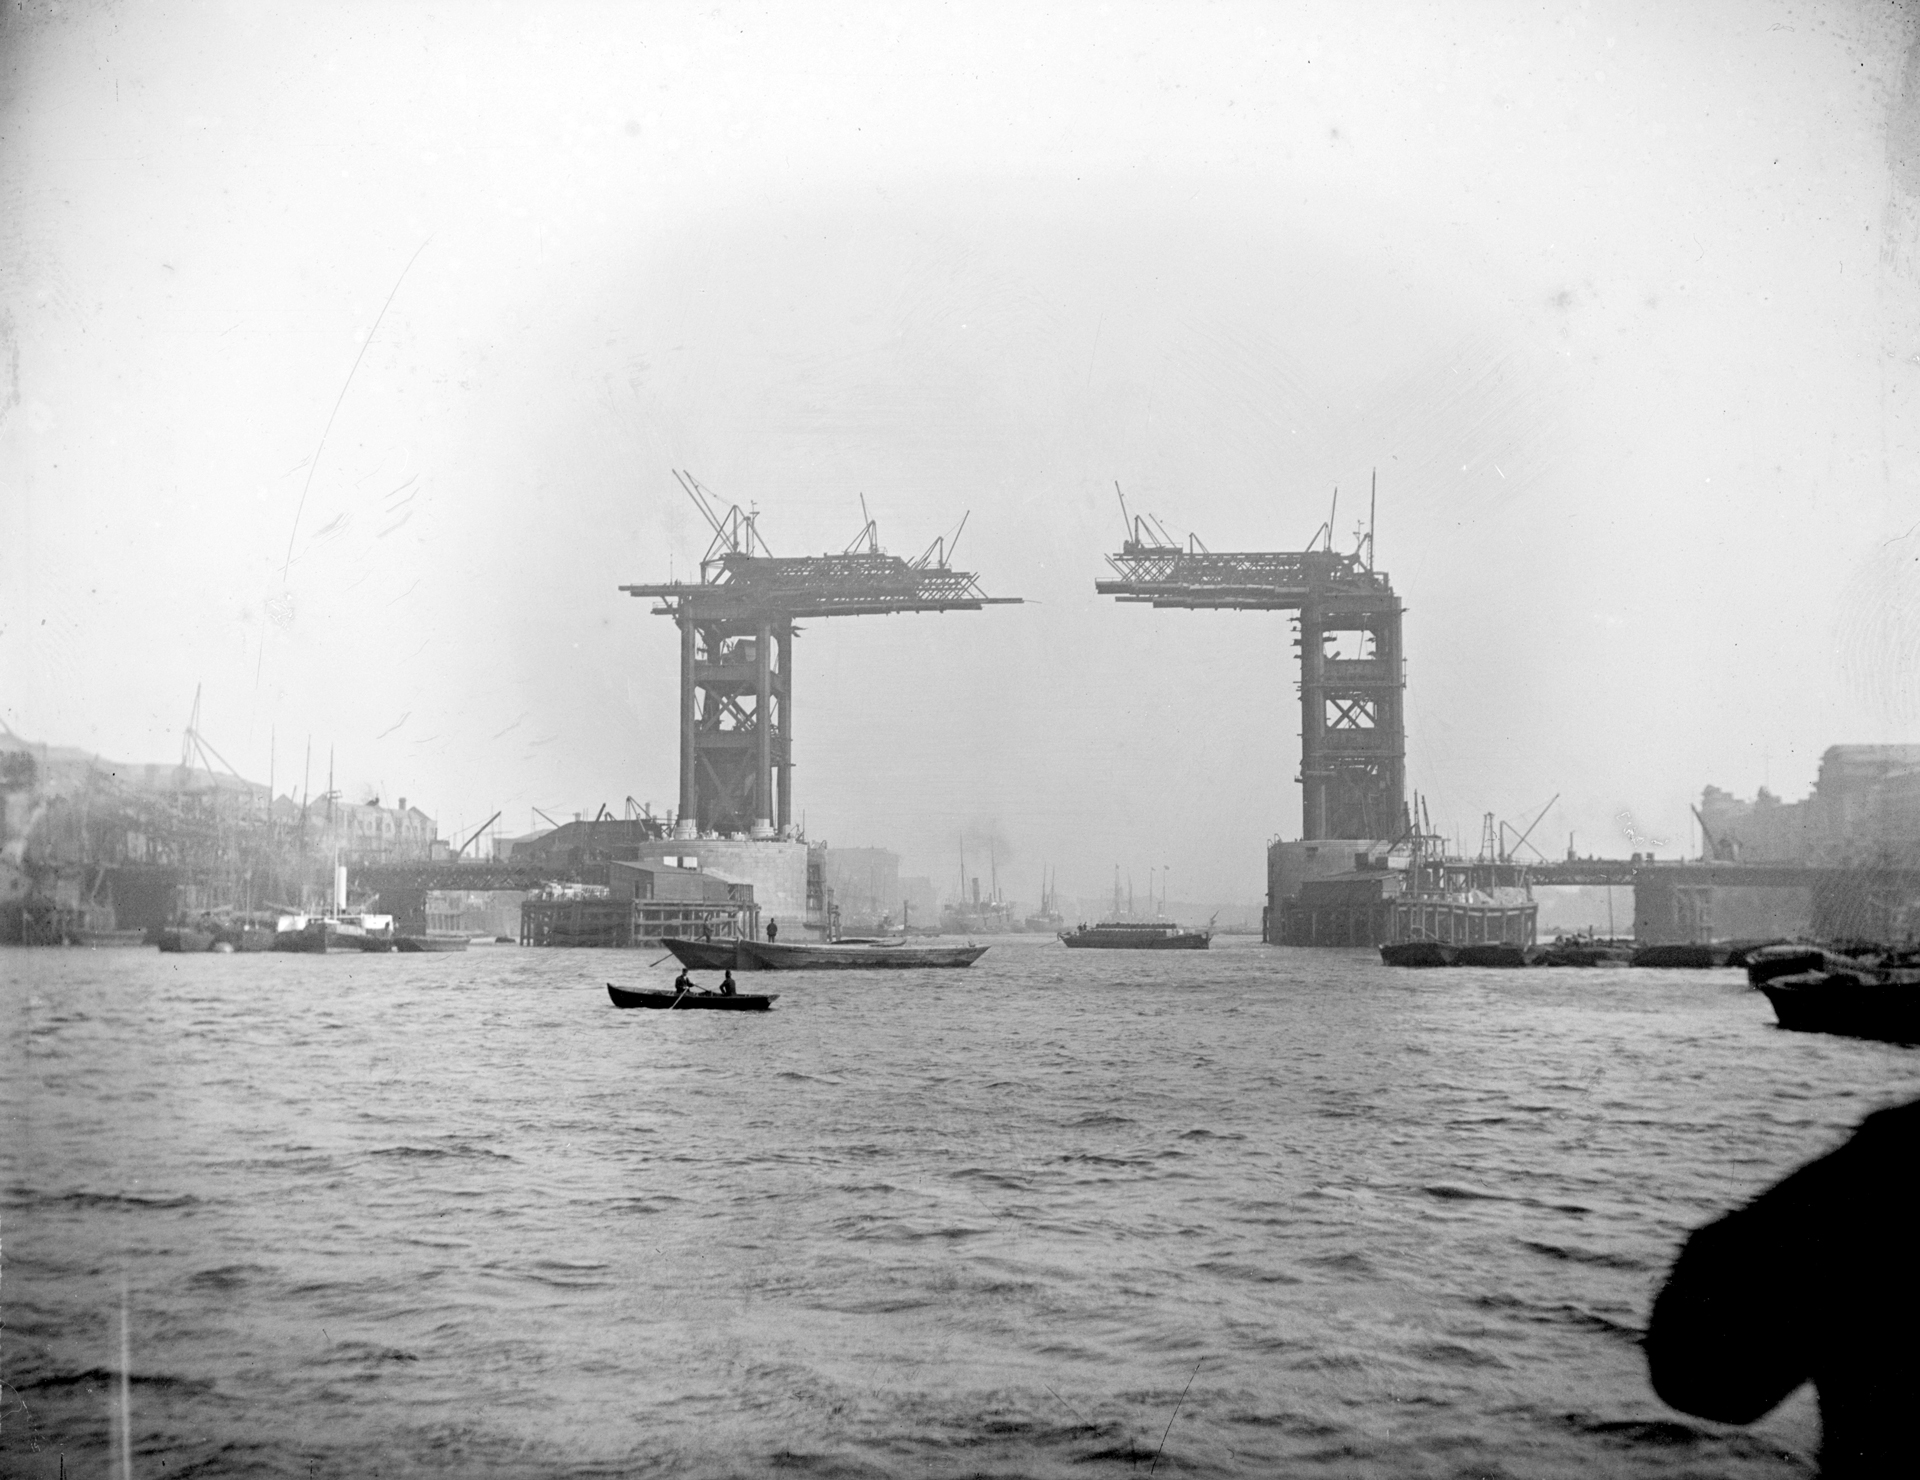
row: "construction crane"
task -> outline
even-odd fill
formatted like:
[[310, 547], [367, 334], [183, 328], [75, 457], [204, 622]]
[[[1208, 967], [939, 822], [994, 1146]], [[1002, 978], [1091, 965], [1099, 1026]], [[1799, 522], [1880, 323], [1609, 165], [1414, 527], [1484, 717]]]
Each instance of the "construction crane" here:
[[684, 838], [705, 832], [744, 832], [759, 838], [787, 834], [792, 825], [793, 624], [805, 618], [969, 610], [1020, 600], [985, 596], [973, 574], [952, 569], [950, 561], [966, 520], [912, 561], [882, 551], [875, 522], [861, 497], [862, 531], [838, 554], [777, 558], [760, 535], [758, 509], [727, 505], [689, 473], [675, 470], [674, 476], [713, 532], [696, 581], [621, 586], [630, 596], [656, 599], [652, 614], [672, 617], [680, 630], [680, 782], [676, 832]]
[[195, 769], [196, 762], [210, 774], [217, 774], [215, 762], [237, 781], [242, 779], [232, 765], [212, 747], [200, 730], [202, 686], [197, 684], [191, 713], [183, 734], [180, 766], [183, 772]]
[[463, 856], [467, 849], [485, 833], [486, 829], [503, 814], [498, 810], [470, 834], [454, 851], [452, 856], [457, 859]]

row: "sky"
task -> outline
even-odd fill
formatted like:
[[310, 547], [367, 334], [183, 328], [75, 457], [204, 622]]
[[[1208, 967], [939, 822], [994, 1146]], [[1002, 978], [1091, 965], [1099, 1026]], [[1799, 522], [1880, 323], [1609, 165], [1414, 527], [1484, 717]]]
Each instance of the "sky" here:
[[449, 832], [677, 799], [675, 631], [618, 586], [693, 573], [708, 539], [672, 468], [749, 507], [778, 555], [843, 549], [872, 509], [885, 547], [911, 557], [967, 519], [955, 562], [1020, 607], [809, 622], [795, 647], [794, 790], [810, 837], [901, 852], [904, 871], [948, 878], [990, 846], [1004, 887], [1030, 901], [1047, 866], [1069, 896], [1156, 871], [1174, 898], [1247, 902], [1263, 893], [1266, 842], [1299, 834], [1297, 667], [1284, 614], [1151, 611], [1094, 595], [1123, 531], [1115, 493], [1214, 550], [1302, 548], [1338, 494], [1343, 548], [1377, 478], [1376, 559], [1406, 603], [1408, 779], [1470, 850], [1489, 812], [1557, 852], [1685, 854], [1701, 787], [1804, 796], [1828, 745], [1920, 739], [1920, 34], [1911, 8], [1861, 3], [918, 6], [24, 4], [0, 17], [0, 718], [19, 735], [135, 761], [175, 758], [198, 691], [203, 735], [246, 776], [343, 792], [424, 806]]

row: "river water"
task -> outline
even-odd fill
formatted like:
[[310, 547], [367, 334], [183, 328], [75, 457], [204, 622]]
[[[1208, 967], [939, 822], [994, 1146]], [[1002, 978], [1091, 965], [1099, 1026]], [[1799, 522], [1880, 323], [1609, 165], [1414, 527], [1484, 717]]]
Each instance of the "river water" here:
[[164, 956], [148, 951], [5, 952], [4, 1202], [0, 1204], [0, 1470], [11, 1476], [116, 1475], [123, 1321], [135, 1475], [1146, 1475], [1323, 1476], [1768, 1476], [1806, 1473], [1819, 1433], [1806, 1392], [1748, 1431], [1683, 1419], [1650, 1394], [1637, 1341], [1652, 1294], [1683, 1232], [1837, 1141], [1869, 1110], [1920, 1094], [1920, 1053], [1780, 1030], [1737, 972], [1388, 970], [1369, 956], [1220, 941], [1208, 955], [1068, 951], [1049, 941], [1001, 942], [970, 971], [757, 977], [784, 994], [769, 1015], [612, 1010], [603, 982], [665, 983], [643, 954], [489, 949], [442, 957]]

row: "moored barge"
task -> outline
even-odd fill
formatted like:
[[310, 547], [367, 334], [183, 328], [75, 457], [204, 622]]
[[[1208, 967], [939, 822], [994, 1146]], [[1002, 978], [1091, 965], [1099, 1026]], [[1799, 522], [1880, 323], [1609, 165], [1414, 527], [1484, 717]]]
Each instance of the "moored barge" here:
[[1059, 938], [1068, 948], [1083, 949], [1181, 950], [1204, 950], [1209, 948], [1211, 931], [1187, 930], [1172, 922], [1105, 921], [1092, 925], [1083, 924], [1073, 931], [1059, 933]]

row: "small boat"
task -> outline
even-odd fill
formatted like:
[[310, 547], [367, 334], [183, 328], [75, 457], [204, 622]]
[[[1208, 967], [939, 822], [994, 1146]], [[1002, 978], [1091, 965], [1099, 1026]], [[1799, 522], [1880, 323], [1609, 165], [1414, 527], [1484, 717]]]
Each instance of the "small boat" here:
[[767, 1011], [780, 994], [739, 994], [727, 995], [713, 992], [637, 991], [621, 989], [608, 982], [607, 987], [612, 1005], [618, 1008], [646, 1008], [670, 1010], [706, 1010]]
[[283, 952], [314, 954], [324, 954], [332, 952], [358, 951], [358, 945], [329, 930], [325, 921], [315, 918], [298, 927], [277, 933], [272, 949]]
[[186, 925], [163, 927], [159, 933], [158, 944], [160, 951], [170, 953], [201, 953], [210, 951], [216, 940], [215, 930]]
[[1679, 969], [1709, 969], [1727, 966], [1733, 949], [1731, 944], [1695, 944], [1682, 943], [1644, 946], [1633, 952], [1630, 963], [1633, 967]]
[[1516, 944], [1497, 942], [1484, 942], [1457, 946], [1456, 965], [1464, 967], [1518, 968], [1533, 964], [1533, 953], [1527, 948]]
[[1162, 921], [1145, 922], [1105, 921], [1090, 926], [1083, 924], [1072, 932], [1059, 932], [1059, 939], [1069, 948], [1157, 950], [1179, 949], [1208, 950], [1211, 932], [1187, 930], [1172, 922]]
[[1536, 964], [1551, 967], [1593, 967], [1615, 965], [1623, 966], [1631, 964], [1634, 949], [1631, 942], [1591, 936], [1562, 936], [1535, 951]]
[[1383, 944], [1379, 947], [1383, 964], [1401, 967], [1442, 967], [1456, 965], [1459, 947], [1434, 940], [1416, 940]]
[[1814, 1032], [1899, 1043], [1920, 1043], [1920, 972], [1909, 968], [1874, 971], [1810, 971], [1776, 977], [1758, 985], [1773, 1007], [1781, 1029]]
[[989, 947], [924, 947], [884, 941], [863, 945], [805, 945], [741, 940], [735, 944], [742, 963], [753, 961], [753, 969], [778, 971], [874, 969], [895, 970], [968, 967], [985, 954]]
[[92, 949], [115, 949], [141, 947], [146, 944], [146, 931], [139, 929], [115, 930], [81, 929], [73, 932], [72, 939], [76, 945]]
[[240, 912], [229, 915], [223, 923], [218, 940], [227, 943], [234, 951], [246, 953], [273, 950], [277, 938], [279, 916], [265, 912]]
[[421, 935], [399, 935], [394, 938], [394, 948], [403, 953], [436, 953], [465, 952], [469, 946], [468, 937], [460, 934], [438, 934], [430, 933]]

